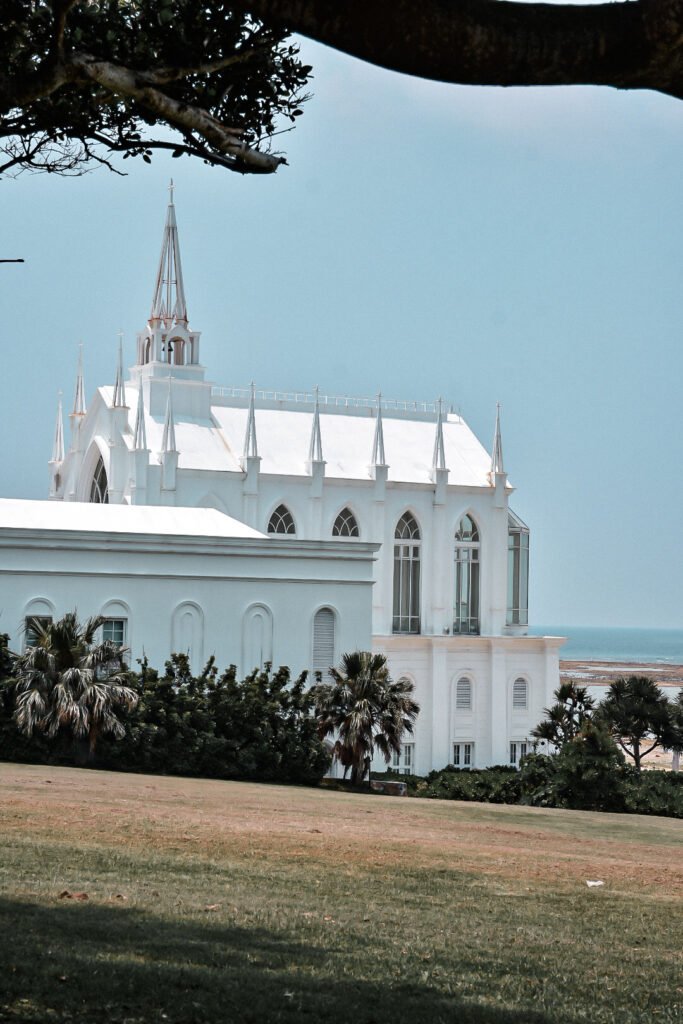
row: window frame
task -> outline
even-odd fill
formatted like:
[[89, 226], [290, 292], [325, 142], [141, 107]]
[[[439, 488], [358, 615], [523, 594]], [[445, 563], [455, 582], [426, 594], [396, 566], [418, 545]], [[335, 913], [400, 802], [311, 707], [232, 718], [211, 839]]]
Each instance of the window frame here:
[[[478, 525], [471, 512], [466, 512], [461, 517], [455, 530], [454, 539], [453, 621], [452, 626], [453, 635], [480, 635], [481, 627], [480, 617], [481, 599], [481, 539]], [[463, 527], [467, 519], [471, 525], [470, 540]]]
[[452, 765], [460, 770], [469, 770], [475, 767], [475, 752], [476, 748], [473, 740], [453, 740], [452, 745], [452, 750], [453, 758]]
[[529, 570], [530, 532], [527, 526], [513, 513], [508, 511], [507, 575], [506, 626], [528, 626]]
[[46, 628], [55, 621], [53, 615], [29, 614], [24, 616], [24, 641], [23, 646], [25, 651], [37, 646], [37, 633], [33, 624], [38, 623], [42, 628]]
[[[108, 478], [102, 455], [100, 453], [92, 476], [89, 491], [89, 503], [102, 504], [109, 504], [108, 483]], [[104, 489], [102, 486], [102, 479], [104, 479]]]
[[418, 521], [410, 510], [406, 510], [398, 520], [394, 531], [392, 593], [392, 633], [399, 635], [419, 635], [421, 631], [421, 533]]
[[531, 744], [528, 739], [518, 739], [509, 741], [509, 765], [519, 769], [519, 764], [522, 757], [526, 756], [530, 752]]
[[[296, 522], [292, 513], [288, 506], [284, 502], [280, 502], [273, 510], [269, 518], [266, 531], [267, 534], [273, 536], [297, 536]], [[278, 528], [284, 523], [285, 529]], [[274, 525], [275, 529], [270, 527]]]
[[[345, 539], [359, 539], [360, 533], [358, 521], [352, 509], [348, 506], [344, 506], [337, 515], [334, 521], [332, 529], [332, 536], [336, 538]], [[345, 528], [348, 532], [342, 532]]]
[[413, 775], [415, 766], [415, 741], [411, 741], [401, 744], [400, 752], [393, 751], [390, 765], [391, 771], [397, 774], [408, 775]]

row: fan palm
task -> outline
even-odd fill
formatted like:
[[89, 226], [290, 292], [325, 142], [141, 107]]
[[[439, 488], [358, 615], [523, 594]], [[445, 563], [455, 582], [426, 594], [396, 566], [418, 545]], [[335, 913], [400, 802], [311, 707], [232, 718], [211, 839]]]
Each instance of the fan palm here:
[[343, 656], [340, 669], [330, 669], [333, 683], [319, 684], [314, 688], [315, 703], [321, 739], [336, 735], [333, 752], [344, 768], [344, 776], [350, 770], [352, 784], [359, 785], [369, 770], [373, 754], [376, 750], [389, 762], [392, 752], [400, 753], [403, 733], [412, 733], [414, 721], [419, 713], [419, 706], [412, 698], [414, 687], [411, 681], [404, 678], [393, 683], [389, 675], [385, 656], [369, 652], [357, 651]]
[[28, 623], [34, 643], [16, 658], [13, 675], [15, 688], [15, 720], [19, 730], [30, 737], [36, 730], [54, 738], [61, 728], [69, 731], [77, 739], [87, 738], [89, 757], [93, 759], [99, 737], [105, 733], [121, 738], [125, 731], [117, 712], [133, 709], [138, 699], [135, 690], [126, 685], [126, 676], [120, 671], [124, 649], [110, 641], [96, 642], [96, 634], [105, 619], [96, 616], [80, 624], [75, 612], [66, 614], [60, 621], [43, 624], [37, 618]]

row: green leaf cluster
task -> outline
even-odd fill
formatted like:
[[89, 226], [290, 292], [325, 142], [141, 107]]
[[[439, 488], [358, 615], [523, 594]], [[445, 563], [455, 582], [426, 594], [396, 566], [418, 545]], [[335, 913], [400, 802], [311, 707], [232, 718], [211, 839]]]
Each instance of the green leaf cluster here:
[[305, 673], [292, 681], [289, 669], [283, 666], [273, 673], [269, 665], [238, 681], [234, 665], [219, 675], [212, 659], [198, 678], [192, 675], [186, 654], [173, 654], [162, 676], [143, 662], [138, 680], [139, 703], [129, 716], [125, 738], [102, 743], [99, 763], [111, 769], [219, 778], [315, 784], [322, 778], [330, 764], [329, 755], [319, 737], [316, 720], [313, 716], [313, 698], [307, 686]]
[[[267, 150], [269, 139], [301, 114], [304, 90], [312, 69], [298, 59], [298, 46], [287, 39], [287, 32], [261, 23], [222, 0], [82, 0], [60, 5], [48, 0], [3, 0], [0, 36], [0, 146], [10, 158], [0, 169], [41, 169], [63, 173], [82, 173], [92, 161], [107, 163], [106, 152], [121, 152], [126, 157], [139, 156], [148, 163], [154, 149], [164, 148], [176, 155], [197, 155], [209, 162], [244, 171], [253, 169], [233, 156], [227, 160], [198, 124], [195, 129], [171, 122], [144, 91], [151, 88], [186, 109], [195, 109], [234, 131], [247, 149]], [[101, 84], [78, 72], [81, 62], [105, 62], [135, 84], [134, 90]], [[55, 14], [59, 5], [66, 9], [62, 26]]]

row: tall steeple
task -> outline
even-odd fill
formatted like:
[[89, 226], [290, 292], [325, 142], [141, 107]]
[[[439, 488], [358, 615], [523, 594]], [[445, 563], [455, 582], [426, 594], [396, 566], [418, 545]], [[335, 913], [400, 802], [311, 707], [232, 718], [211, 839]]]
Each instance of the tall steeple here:
[[84, 389], [83, 364], [83, 346], [80, 342], [76, 384], [74, 398], [73, 409], [71, 415], [72, 417], [85, 415], [86, 411], [86, 407]]
[[258, 458], [258, 452], [255, 421], [255, 387], [252, 381], [251, 388], [248, 412], [247, 425], [245, 435], [243, 453], [243, 462], [250, 458]]
[[165, 419], [162, 440], [162, 445], [161, 450], [162, 454], [174, 452], [177, 452], [175, 433], [175, 427], [172, 402], [172, 379], [169, 375], [168, 386], [168, 394]]
[[309, 463], [319, 462], [323, 463], [322, 441], [321, 436], [319, 406], [319, 390], [317, 386], [314, 391], [315, 397], [314, 411], [310, 441], [308, 459]]
[[58, 408], [53, 445], [51, 463], [57, 464], [64, 461], [65, 454], [64, 447], [63, 424], [62, 399], [62, 392], [58, 392]]
[[500, 421], [500, 403], [497, 403], [496, 412], [496, 419], [493, 445], [491, 463], [491, 473], [492, 481], [496, 474], [505, 474]]
[[387, 466], [386, 462], [384, 440], [381, 399], [382, 399], [381, 393], [377, 394], [377, 407], [371, 466], [373, 468], [380, 466]]
[[434, 447], [432, 465], [432, 473], [434, 474], [438, 471], [446, 469], [443, 429], [443, 414], [442, 399], [439, 397], [437, 405], [438, 409]]
[[119, 331], [119, 341], [117, 365], [116, 377], [113, 398], [113, 408], [125, 408], [126, 404], [125, 387], [123, 373], [123, 352], [122, 348], [123, 340], [123, 332]]
[[156, 326], [162, 323], [167, 329], [176, 324], [181, 324], [187, 328], [188, 317], [181, 266], [179, 242], [174, 203], [174, 187], [172, 179], [169, 186], [170, 195], [155, 288], [150, 315], [150, 325]]
[[144, 409], [144, 396], [142, 383], [140, 383], [138, 394], [136, 417], [134, 435], [134, 450], [139, 451], [146, 450], [147, 446], [146, 431]]

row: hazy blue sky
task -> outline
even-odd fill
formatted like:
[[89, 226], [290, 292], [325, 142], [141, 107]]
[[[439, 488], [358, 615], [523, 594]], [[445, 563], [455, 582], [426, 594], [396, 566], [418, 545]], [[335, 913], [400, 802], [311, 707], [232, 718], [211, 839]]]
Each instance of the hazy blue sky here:
[[151, 167], [129, 162], [125, 179], [102, 171], [74, 180], [28, 176], [0, 184], [2, 256], [25, 256], [26, 265], [0, 267], [3, 350], [0, 419], [0, 495], [44, 498], [58, 388], [71, 404], [78, 340], [85, 343], [86, 392], [113, 380], [118, 329], [124, 329], [127, 362], [132, 362], [135, 335], [148, 314], [171, 173], [174, 179], [191, 325], [203, 332], [203, 363], [216, 383], [324, 389], [333, 392], [429, 400], [441, 394], [458, 407], [487, 447], [491, 444], [496, 402], [501, 400], [506, 467], [517, 490], [511, 505], [532, 526], [532, 622], [541, 623], [683, 626], [681, 363], [683, 328], [683, 104], [652, 94], [626, 94], [592, 89], [488, 90], [443, 86], [392, 75], [305, 42], [304, 55], [315, 67], [314, 95], [295, 131], [281, 138], [291, 164], [272, 177], [244, 178], [191, 161], [156, 157]]

